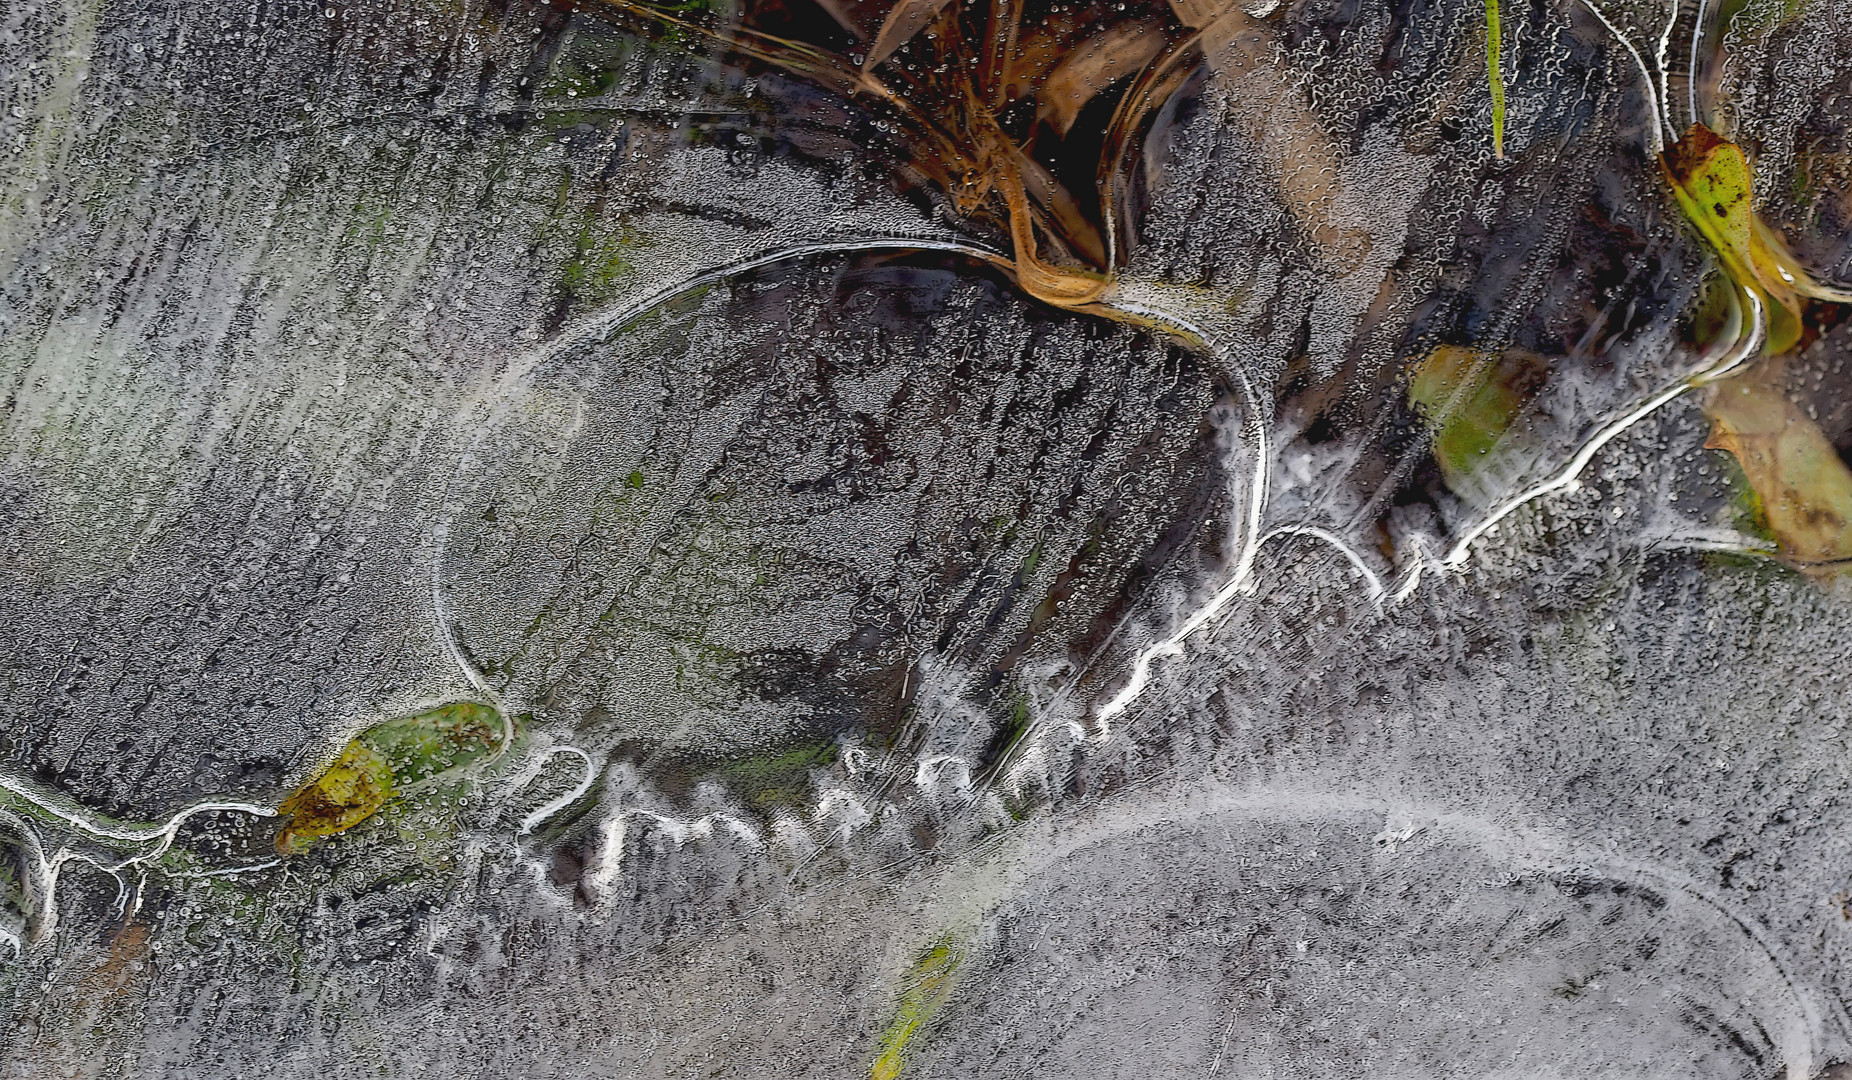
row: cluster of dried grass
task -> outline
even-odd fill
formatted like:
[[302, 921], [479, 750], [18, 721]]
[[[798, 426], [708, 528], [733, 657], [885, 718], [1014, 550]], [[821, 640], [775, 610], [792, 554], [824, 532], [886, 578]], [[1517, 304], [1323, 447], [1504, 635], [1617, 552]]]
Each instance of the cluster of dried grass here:
[[581, 9], [650, 34], [677, 33], [702, 38], [726, 61], [801, 78], [886, 114], [906, 167], [945, 194], [961, 219], [994, 227], [1009, 239], [1009, 258], [1000, 261], [1026, 294], [1069, 310], [1097, 308], [1124, 257], [1129, 179], [1149, 118], [1187, 81], [1209, 46], [1246, 14], [1227, 0], [1069, 4], [1032, 0], [902, 0], [898, 3], [814, 0], [815, 12], [795, 11], [781, 3], [750, 0], [731, 12], [669, 9], [635, 0], [596, 0]]

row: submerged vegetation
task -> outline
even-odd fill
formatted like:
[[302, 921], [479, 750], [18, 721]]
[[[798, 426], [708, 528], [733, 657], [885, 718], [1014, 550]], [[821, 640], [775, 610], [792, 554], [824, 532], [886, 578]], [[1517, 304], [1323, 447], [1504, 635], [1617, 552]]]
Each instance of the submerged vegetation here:
[[[1490, 524], [1530, 498], [1568, 487], [1593, 454], [1621, 431], [1685, 391], [1698, 390], [1713, 433], [1707, 446], [1732, 453], [1759, 512], [1754, 516], [1783, 560], [1817, 575], [1832, 573], [1852, 556], [1852, 471], [1813, 417], [1791, 400], [1786, 372], [1791, 356], [1820, 336], [1819, 305], [1852, 303], [1852, 293], [1817, 281], [1754, 207], [1753, 169], [1746, 151], [1711, 128], [1701, 51], [1707, 41], [1718, 40], [1701, 5], [1690, 29], [1689, 126], [1674, 141], [1668, 56], [1680, 9], [1672, 4], [1654, 48], [1650, 29], [1645, 49], [1636, 46], [1599, 0], [1584, 2], [1637, 66], [1649, 116], [1646, 140], [1671, 201], [1716, 260], [1724, 287], [1711, 290], [1689, 321], [1698, 342], [1698, 359], [1684, 376], [1596, 430], [1559, 475], [1502, 503], [1486, 521]], [[1406, 397], [1429, 427], [1431, 453], [1449, 489], [1464, 493], [1477, 462], [1503, 439], [1542, 382], [1540, 357], [1525, 365], [1446, 345], [1409, 368]], [[1503, 112], [1497, 53], [1497, 2], [1488, 0], [1488, 71], [1493, 90], [1495, 139], [1502, 152]], [[1744, 9], [1726, 5], [1708, 13], [1724, 25]], [[1456, 557], [1485, 526], [1456, 544]]]
[[870, 1073], [871, 1080], [897, 1080], [906, 1064], [912, 1044], [950, 996], [960, 964], [964, 959], [964, 945], [947, 937], [936, 942], [914, 961], [902, 976], [899, 1004], [893, 1019], [884, 1031]]
[[660, 38], [706, 42], [725, 58], [753, 70], [801, 78], [872, 109], [902, 157], [902, 171], [942, 192], [960, 219], [996, 228], [1007, 239], [1008, 255], [995, 259], [1026, 294], [1051, 305], [1121, 318], [1104, 300], [1127, 254], [1139, 142], [1155, 113], [1191, 78], [1207, 47], [1248, 15], [1233, 2], [1066, 5], [1016, 0], [900, 0], [890, 6], [817, 0], [815, 17], [800, 17], [779, 3], [747, 4], [728, 12], [706, 4], [660, 5], [631, 0], [596, 0], [584, 8]]
[[1506, 101], [1505, 86], [1500, 65], [1500, 52], [1502, 44], [1502, 32], [1498, 0], [1485, 0], [1485, 10], [1487, 33], [1486, 53], [1488, 82], [1491, 98], [1491, 109], [1492, 139], [1494, 156], [1504, 158], [1504, 138]]
[[284, 822], [276, 843], [280, 852], [300, 850], [309, 841], [345, 832], [375, 814], [394, 799], [483, 760], [500, 749], [506, 734], [500, 714], [487, 706], [464, 701], [414, 716], [386, 721], [363, 732], [345, 746], [335, 761], [284, 800], [277, 809]]

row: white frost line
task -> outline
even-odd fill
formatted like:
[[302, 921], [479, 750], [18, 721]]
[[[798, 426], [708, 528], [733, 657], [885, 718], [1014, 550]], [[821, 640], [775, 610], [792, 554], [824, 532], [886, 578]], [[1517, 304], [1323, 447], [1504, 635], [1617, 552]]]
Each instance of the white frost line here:
[[1638, 67], [1644, 79], [1644, 88], [1653, 120], [1649, 130], [1651, 135], [1650, 148], [1655, 155], [1664, 151], [1662, 128], [1665, 123], [1652, 73], [1638, 50], [1628, 38], [1620, 32], [1594, 0], [1583, 0], [1583, 2], [1630, 54]]
[[937, 786], [944, 768], [949, 764], [959, 771], [958, 788], [969, 789], [972, 763], [968, 759], [955, 755], [941, 753], [924, 755], [917, 759], [913, 783], [919, 790], [926, 791]]
[[1424, 540], [1419, 534], [1410, 538], [1410, 546], [1413, 550], [1413, 557], [1410, 565], [1396, 591], [1387, 598], [1389, 605], [1398, 605], [1416, 590], [1430, 561], [1430, 557]]
[[1214, 1077], [1220, 1074], [1222, 1063], [1227, 1051], [1232, 1033], [1237, 1021], [1239, 1013], [1239, 1003], [1230, 1009], [1229, 1017], [1208, 1072], [1208, 1077]]
[[479, 434], [469, 450], [473, 451], [507, 402], [505, 393], [543, 363], [588, 343], [685, 295], [736, 276], [782, 263], [810, 257], [880, 251], [931, 251], [964, 256], [992, 264], [1007, 259], [1001, 253], [968, 243], [921, 237], [890, 236], [853, 240], [817, 241], [776, 248], [751, 257], [709, 267], [620, 308], [588, 319], [553, 341], [516, 359], [490, 389], [467, 400], [459, 410], [459, 420], [467, 423], [476, 409], [488, 404], [492, 411], [481, 425], [468, 425]]
[[1261, 537], [1259, 543], [1263, 545], [1273, 538], [1290, 535], [1310, 537], [1321, 540], [1333, 547], [1345, 557], [1364, 579], [1369, 599], [1380, 608], [1387, 592], [1379, 576], [1373, 571], [1356, 551], [1337, 535], [1320, 527], [1305, 525], [1289, 525], [1274, 528]]
[[[1000, 253], [967, 243], [919, 237], [890, 236], [856, 240], [818, 241], [777, 248], [746, 259], [711, 267], [621, 308], [589, 319], [546, 345], [517, 358], [488, 391], [470, 397], [458, 410], [458, 428], [475, 432], [446, 481], [440, 504], [449, 507], [458, 475], [467, 467], [509, 403], [508, 391], [545, 362], [595, 339], [687, 294], [735, 276], [789, 261], [816, 256], [884, 251], [920, 250], [956, 254], [991, 263], [1005, 259]], [[433, 617], [443, 649], [472, 687], [485, 696], [503, 719], [504, 739], [489, 760], [497, 759], [513, 741], [513, 718], [507, 704], [463, 653], [458, 626], [451, 615], [443, 591], [443, 566], [449, 538], [449, 518], [441, 517], [435, 528], [431, 575]], [[473, 415], [485, 405], [490, 409], [480, 424], [472, 422]]]
[[[1166, 638], [1142, 650], [1134, 660], [1131, 676], [1123, 689], [1102, 707], [1096, 721], [1104, 727], [1143, 692], [1150, 680], [1154, 660], [1179, 655], [1186, 640], [1217, 617], [1246, 585], [1261, 542], [1261, 524], [1270, 483], [1270, 447], [1261, 404], [1245, 369], [1233, 363], [1227, 364], [1239, 386], [1249, 413], [1255, 461], [1241, 546], [1229, 578], [1213, 596]], [[1217, 344], [1212, 335], [1182, 315], [1131, 302], [1120, 309], [1168, 326], [1199, 342], [1212, 354], [1228, 361], [1228, 351]]]
[[34, 866], [28, 869], [28, 876], [37, 880], [36, 896], [28, 895], [28, 903], [37, 909], [41, 917], [33, 939], [42, 941], [56, 925], [56, 889], [63, 866], [69, 862], [86, 863], [116, 879], [118, 887], [117, 908], [120, 913], [127, 896], [127, 884], [120, 872], [130, 867], [150, 864], [170, 848], [181, 824], [195, 814], [213, 811], [236, 811], [260, 817], [275, 817], [275, 809], [243, 802], [219, 801], [202, 803], [179, 810], [165, 824], [131, 828], [103, 824], [61, 806], [25, 784], [8, 777], [0, 777], [0, 789], [16, 796], [38, 810], [98, 839], [137, 844], [156, 842], [150, 850], [109, 863], [89, 855], [62, 848], [48, 858], [34, 823], [11, 810], [0, 809], [0, 819], [12, 822], [22, 837]]
[[[505, 713], [500, 697], [488, 684], [484, 676], [467, 658], [463, 652], [454, 621], [450, 616], [441, 586], [441, 572], [434, 572], [432, 578], [432, 599], [434, 619], [437, 625], [441, 645], [469, 684], [488, 699], [501, 712]], [[438, 562], [441, 566], [441, 556], [447, 542], [448, 524], [441, 521], [438, 528]], [[508, 723], [504, 716], [504, 727]]]
[[448, 524], [441, 520], [437, 527], [437, 553], [433, 560], [432, 589], [433, 617], [443, 649], [465, 678], [495, 711], [501, 722], [502, 735], [489, 757], [477, 763], [478, 770], [498, 760], [513, 743], [515, 732], [513, 715], [503, 698], [465, 656], [455, 622], [451, 619], [441, 586], [442, 553], [447, 540]]
[[1675, 140], [1679, 135], [1672, 127], [1667, 55], [1671, 36], [1675, 28], [1679, 10], [1678, 0], [1672, 0], [1671, 11], [1659, 40], [1656, 60], [1659, 68], [1660, 86], [1659, 99], [1663, 106], [1664, 113], [1660, 120]]
[[1752, 290], [1736, 290], [1740, 297], [1746, 297], [1752, 309], [1750, 333], [1741, 335], [1740, 307], [1737, 322], [1737, 336], [1718, 356], [1652, 395], [1620, 418], [1598, 429], [1558, 473], [1503, 503], [1459, 539], [1444, 559], [1444, 565], [1456, 568], [1465, 561], [1474, 542], [1511, 513], [1537, 498], [1577, 486], [1579, 475], [1597, 453], [1617, 436], [1689, 389], [1709, 383], [1731, 372], [1760, 348], [1764, 334], [1765, 314], [1760, 300]]
[[679, 846], [692, 840], [711, 838], [717, 825], [722, 825], [755, 848], [765, 848], [765, 840], [752, 826], [732, 815], [715, 812], [692, 819], [682, 819], [642, 809], [619, 809], [599, 827], [602, 843], [595, 863], [584, 875], [594, 896], [604, 896], [615, 883], [622, 866], [628, 823], [631, 817], [650, 818]]
[[263, 817], [275, 817], [276, 811], [271, 808], [243, 802], [210, 802], [198, 804], [179, 811], [163, 825], [127, 829], [99, 824], [73, 811], [65, 810], [24, 784], [10, 778], [0, 777], [0, 788], [27, 801], [40, 810], [94, 836], [128, 842], [162, 841], [161, 848], [144, 858], [157, 857], [170, 844], [181, 823], [193, 814], [222, 810], [243, 812]]
[[1691, 120], [1694, 124], [1704, 122], [1699, 113], [1697, 103], [1698, 69], [1698, 61], [1701, 43], [1705, 35], [1705, 19], [1708, 0], [1699, 0], [1695, 26], [1690, 53], [1690, 64], [1688, 82], [1688, 95]]
[[1764, 541], [1734, 540], [1700, 536], [1675, 536], [1649, 538], [1645, 546], [1650, 549], [1706, 551], [1753, 556], [1773, 557], [1778, 551], [1776, 545]]
[[247, 873], [252, 873], [274, 868], [282, 864], [282, 860], [277, 857], [257, 864], [215, 870], [175, 873], [170, 876], [187, 880], [221, 877], [229, 877]]
[[541, 757], [540, 765], [553, 756], [561, 754], [576, 755], [584, 765], [584, 773], [580, 780], [573, 788], [542, 805], [524, 817], [517, 835], [524, 836], [530, 833], [539, 825], [580, 798], [591, 788], [597, 773], [597, 769], [591, 757], [582, 749], [572, 746], [557, 746], [549, 748]]

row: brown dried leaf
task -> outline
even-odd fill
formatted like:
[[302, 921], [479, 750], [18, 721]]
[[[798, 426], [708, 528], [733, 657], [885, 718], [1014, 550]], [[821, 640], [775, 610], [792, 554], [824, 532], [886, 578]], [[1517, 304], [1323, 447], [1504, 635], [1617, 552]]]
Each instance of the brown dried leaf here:
[[1161, 26], [1149, 23], [1124, 23], [1110, 28], [1083, 43], [1065, 57], [1049, 74], [1038, 93], [1038, 118], [1050, 120], [1064, 136], [1071, 129], [1082, 109], [1096, 96], [1110, 86], [1140, 72], [1168, 45], [1168, 38]]
[[934, 20], [949, 4], [951, 0], [901, 0], [889, 12], [867, 53], [862, 66], [864, 70], [871, 69], [885, 61]]
[[1785, 557], [1804, 566], [1820, 566], [1852, 559], [1852, 475], [1820, 428], [1788, 397], [1780, 364], [1764, 362], [1748, 373], [1717, 384], [1705, 406], [1714, 428], [1707, 446], [1734, 454], [1759, 501], [1770, 530]]
[[994, 111], [1007, 105], [1007, 91], [1013, 69], [1020, 52], [1018, 43], [1025, 0], [991, 0], [987, 30], [984, 37], [983, 56], [978, 85], [987, 106]]
[[393, 794], [393, 772], [387, 760], [374, 749], [357, 740], [348, 745], [334, 763], [286, 799], [277, 810], [286, 825], [276, 841], [280, 851], [289, 852], [303, 839], [334, 835], [348, 830], [383, 807]]

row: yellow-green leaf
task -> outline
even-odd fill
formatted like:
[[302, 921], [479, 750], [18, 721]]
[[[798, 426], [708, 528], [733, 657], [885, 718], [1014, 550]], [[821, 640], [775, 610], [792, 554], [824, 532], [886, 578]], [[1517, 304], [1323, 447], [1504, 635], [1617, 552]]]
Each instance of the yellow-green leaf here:
[[963, 949], [954, 942], [944, 939], [926, 951], [910, 968], [904, 977], [900, 1005], [893, 1020], [884, 1032], [878, 1053], [870, 1072], [871, 1080], [896, 1080], [901, 1074], [910, 1044], [950, 994], [954, 975], [963, 957]]
[[485, 758], [497, 749], [504, 734], [500, 714], [486, 705], [462, 701], [414, 716], [389, 720], [364, 731], [343, 749], [337, 760], [282, 802], [278, 810], [285, 826], [276, 843], [281, 851], [290, 852], [304, 840], [340, 834], [363, 822], [396, 796], [418, 788], [426, 781]]
[[1752, 208], [1752, 172], [1741, 149], [1702, 124], [1694, 124], [1660, 159], [1680, 209], [1715, 251], [1726, 273], [1740, 287], [1754, 290], [1764, 298], [1769, 322], [1766, 350], [1773, 355], [1792, 349], [1801, 336], [1800, 300], [1776, 264]]
[[384, 757], [358, 740], [349, 744], [333, 764], [279, 805], [279, 815], [287, 820], [277, 842], [278, 849], [291, 851], [301, 840], [332, 835], [346, 831], [373, 814], [391, 798], [393, 791], [392, 770]]
[[1543, 367], [1539, 357], [1514, 350], [1502, 356], [1458, 346], [1439, 346], [1415, 367], [1409, 386], [1409, 400], [1434, 427], [1432, 453], [1450, 487], [1460, 491], [1462, 480], [1475, 471], [1515, 420]]
[[1495, 156], [1502, 159], [1504, 155], [1505, 99], [1505, 87], [1500, 68], [1500, 54], [1502, 42], [1501, 25], [1498, 0], [1484, 0], [1487, 31], [1487, 69], [1492, 108], [1492, 131]]

